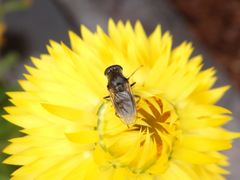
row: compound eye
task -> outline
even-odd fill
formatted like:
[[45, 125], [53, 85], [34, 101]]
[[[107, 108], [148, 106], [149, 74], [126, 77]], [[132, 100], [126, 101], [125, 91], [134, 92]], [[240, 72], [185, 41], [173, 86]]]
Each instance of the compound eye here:
[[119, 65], [112, 65], [108, 67], [107, 67], [105, 71], [104, 72], [104, 73], [107, 77], [111, 72], [118, 71], [120, 71], [118, 72], [122, 71], [123, 68]]
[[116, 67], [118, 71], [122, 71], [123, 69], [120, 65], [116, 65]]

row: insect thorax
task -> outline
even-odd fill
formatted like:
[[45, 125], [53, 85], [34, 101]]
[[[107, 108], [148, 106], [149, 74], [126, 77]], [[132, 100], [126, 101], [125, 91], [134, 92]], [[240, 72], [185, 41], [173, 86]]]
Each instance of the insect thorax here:
[[108, 87], [108, 88], [114, 90], [114, 92], [121, 92], [125, 90], [126, 90], [126, 85], [128, 84], [128, 80], [122, 75], [120, 74], [116, 74], [118, 75], [114, 75], [110, 77], [109, 76]]

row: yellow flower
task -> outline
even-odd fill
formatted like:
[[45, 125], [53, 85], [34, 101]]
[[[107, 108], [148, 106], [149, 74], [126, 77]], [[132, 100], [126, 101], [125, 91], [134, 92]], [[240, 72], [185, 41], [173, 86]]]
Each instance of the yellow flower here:
[[[82, 38], [70, 31], [71, 47], [51, 41], [48, 48], [49, 54], [42, 55], [39, 59], [31, 58], [35, 67], [25, 66], [30, 74], [25, 74], [26, 80], [19, 81], [23, 91], [8, 93], [14, 106], [5, 108], [9, 114], [4, 116], [7, 120], [23, 128], [24, 136], [10, 140], [11, 144], [3, 152], [12, 155], [3, 162], [22, 166], [13, 173], [13, 179], [74, 179], [150, 179], [173, 180], [179, 179], [208, 180], [224, 179], [221, 174], [229, 173], [221, 167], [228, 165], [227, 157], [218, 151], [231, 148], [232, 139], [240, 136], [236, 133], [225, 130], [221, 126], [230, 120], [230, 111], [215, 104], [229, 87], [211, 88], [216, 80], [214, 68], [202, 70], [202, 60], [201, 56], [190, 57], [193, 49], [191, 44], [185, 42], [173, 49], [171, 36], [167, 33], [161, 34], [160, 26], [157, 26], [153, 33], [148, 37], [138, 21], [133, 28], [129, 22], [125, 24], [120, 21], [116, 24], [110, 19], [108, 27], [108, 36], [99, 26], [94, 34], [85, 27], [81, 27]], [[109, 65], [117, 64], [123, 66], [123, 74], [127, 77], [139, 67], [135, 74], [129, 79], [130, 83], [137, 82], [132, 88], [133, 94], [139, 96], [141, 100], [137, 100], [137, 118], [134, 124], [127, 126], [116, 116], [112, 103], [103, 98], [109, 94], [107, 88], [107, 79], [104, 75], [104, 71]]]

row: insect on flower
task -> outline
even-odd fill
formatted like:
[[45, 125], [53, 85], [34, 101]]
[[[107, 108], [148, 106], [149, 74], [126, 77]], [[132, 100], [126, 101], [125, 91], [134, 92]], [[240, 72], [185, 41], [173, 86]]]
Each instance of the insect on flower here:
[[110, 97], [112, 102], [115, 109], [116, 116], [118, 116], [124, 123], [128, 125], [134, 123], [134, 122], [136, 118], [136, 104], [133, 93], [131, 91], [131, 87], [136, 83], [134, 83], [130, 85], [128, 79], [130, 78], [126, 78], [122, 73], [123, 68], [119, 65], [112, 65], [108, 67], [107, 67], [104, 73], [107, 77], [108, 78], [108, 82], [107, 87], [110, 94]]
[[[229, 131], [221, 127], [231, 119], [230, 111], [216, 104], [229, 86], [213, 87], [216, 78], [214, 68], [202, 69], [203, 64], [201, 55], [192, 55], [193, 48], [190, 43], [184, 42], [173, 48], [172, 36], [168, 33], [162, 33], [159, 24], [149, 37], [138, 20], [133, 26], [129, 21], [125, 22], [119, 21], [115, 23], [110, 18], [108, 26], [109, 33], [105, 33], [99, 25], [96, 32], [90, 32], [85, 26], [81, 26], [81, 32], [83, 39], [73, 32], [69, 32], [71, 47], [51, 41], [48, 47], [48, 53], [32, 59], [33, 66], [26, 66], [28, 73], [25, 79], [20, 81], [21, 91], [7, 92], [12, 105], [3, 109], [7, 112], [3, 117], [10, 122], [20, 127], [24, 133], [23, 137], [14, 138], [2, 152], [11, 155], [4, 160], [4, 164], [21, 165], [11, 176], [10, 179], [64, 179], [70, 180], [81, 179], [152, 179], [171, 180], [175, 179], [192, 180], [225, 180], [224, 175], [229, 172], [222, 167], [228, 165], [228, 159], [221, 151], [232, 148], [232, 139], [240, 137], [240, 133]], [[125, 69], [131, 70], [139, 65], [143, 68], [133, 80], [132, 75], [125, 73]], [[137, 82], [137, 87], [133, 87], [132, 80]], [[101, 88], [108, 85], [109, 92]], [[136, 94], [141, 96], [141, 100], [138, 104], [140, 99]], [[108, 96], [103, 99], [104, 93]], [[105, 69], [106, 80], [104, 76]], [[127, 126], [131, 126], [128, 130]]]

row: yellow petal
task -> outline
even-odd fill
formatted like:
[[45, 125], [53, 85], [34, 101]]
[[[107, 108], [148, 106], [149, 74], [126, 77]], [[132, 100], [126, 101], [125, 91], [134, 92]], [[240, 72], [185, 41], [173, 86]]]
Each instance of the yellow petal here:
[[95, 119], [96, 117], [92, 113], [88, 113], [81, 111], [83, 110], [77, 109], [57, 105], [42, 103], [42, 106], [49, 112], [55, 115], [68, 120], [73, 121], [86, 121], [86, 119], [91, 122], [92, 121], [88, 119]]
[[194, 94], [191, 96], [191, 100], [198, 102], [196, 103], [212, 104], [216, 103], [230, 87], [228, 86], [222, 86], [224, 87], [217, 88], [210, 90], [199, 93]]
[[220, 159], [216, 158], [210, 156], [205, 153], [198, 152], [190, 149], [178, 147], [175, 147], [174, 151], [173, 152], [172, 157], [177, 160], [180, 160], [185, 161], [189, 163], [198, 164], [206, 164], [217, 163], [219, 160]]
[[202, 137], [195, 135], [187, 135], [182, 137], [181, 146], [198, 151], [204, 152], [205, 151], [215, 151], [224, 150], [228, 149], [232, 147], [231, 142], [230, 140], [216, 140], [210, 139], [207, 137]]
[[74, 133], [65, 133], [67, 138], [71, 141], [77, 143], [86, 144], [90, 143], [94, 143], [98, 141], [99, 137], [99, 135], [97, 131], [93, 130], [88, 130], [90, 131], [82, 131]]

